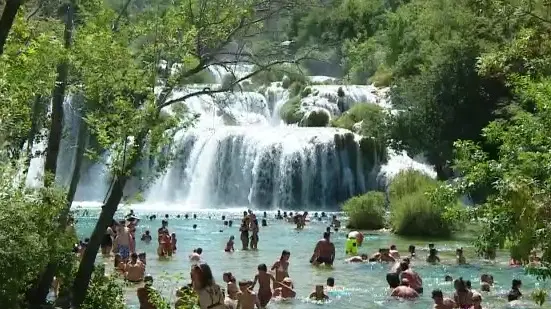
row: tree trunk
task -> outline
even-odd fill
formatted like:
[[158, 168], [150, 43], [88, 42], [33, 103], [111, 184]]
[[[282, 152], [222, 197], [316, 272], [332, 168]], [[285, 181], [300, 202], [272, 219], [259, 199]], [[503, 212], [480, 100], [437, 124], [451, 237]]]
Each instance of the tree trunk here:
[[[83, 256], [74, 280], [73, 289], [73, 308], [79, 308], [84, 301], [93, 271], [96, 257], [100, 247], [102, 239], [105, 233], [107, 228], [111, 223], [121, 201], [123, 197], [123, 190], [129, 177], [127, 172], [133, 170], [141, 158], [148, 130], [144, 130], [136, 137], [134, 146], [136, 150], [132, 158], [127, 164], [123, 163], [122, 171], [120, 175], [115, 176], [115, 180], [112, 187], [106, 202], [102, 207], [100, 215]], [[133, 151], [127, 151], [128, 154]]]
[[[68, 60], [66, 59], [57, 66], [57, 76], [52, 98], [52, 116], [47, 147], [45, 165], [45, 186], [47, 187], [54, 184], [57, 167], [57, 160], [62, 136], [63, 124], [63, 106], [68, 76]], [[54, 276], [55, 276], [58, 261], [51, 260], [48, 264], [38, 280], [38, 284], [29, 295], [28, 303], [30, 309], [40, 309], [45, 302]], [[72, 0], [66, 7], [65, 26], [64, 32], [65, 48], [69, 50], [72, 40], [72, 33], [74, 22], [74, 4]], [[67, 224], [67, 216], [73, 197], [68, 204], [68, 210], [64, 209], [60, 216], [59, 231], [63, 231]], [[77, 186], [72, 182], [76, 178], [77, 184], [80, 177], [73, 174], [79, 174], [80, 170], [80, 163], [75, 165], [70, 186]], [[78, 146], [76, 162], [82, 161], [82, 158], [78, 159]]]
[[[54, 183], [57, 169], [57, 160], [62, 136], [63, 124], [63, 105], [65, 97], [68, 75], [69, 64], [67, 59], [64, 59], [57, 67], [57, 76], [52, 98], [52, 112], [50, 130], [48, 138], [48, 142], [44, 170], [45, 168], [45, 186], [48, 186]], [[71, 47], [72, 39], [72, 34], [74, 23], [74, 4], [72, 0], [66, 7], [64, 38], [65, 49], [69, 49]]]
[[7, 40], [7, 38], [12, 27], [16, 16], [20, 7], [22, 3], [22, 0], [7, 0], [1, 17], [0, 18], [0, 55], [2, 55], [4, 50], [4, 46]]

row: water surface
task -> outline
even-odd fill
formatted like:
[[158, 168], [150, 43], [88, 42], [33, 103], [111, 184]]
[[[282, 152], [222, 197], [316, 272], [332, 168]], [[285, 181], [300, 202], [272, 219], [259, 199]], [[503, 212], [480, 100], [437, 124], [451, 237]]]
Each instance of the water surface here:
[[[509, 308], [503, 296], [508, 292], [512, 278], [520, 278], [523, 283], [522, 291], [527, 299], [534, 288], [547, 286], [518, 268], [511, 268], [506, 265], [506, 257], [503, 252], [494, 264], [477, 259], [467, 241], [461, 238], [447, 241], [415, 240], [400, 238], [385, 232], [368, 234], [359, 252], [371, 254], [379, 249], [396, 243], [400, 252], [406, 253], [410, 244], [416, 245], [419, 259], [413, 263], [415, 268], [423, 278], [425, 294], [416, 302], [399, 302], [388, 297], [389, 292], [385, 277], [390, 265], [376, 263], [356, 264], [345, 263], [344, 243], [348, 231], [344, 229], [331, 235], [337, 249], [337, 258], [333, 268], [313, 267], [308, 262], [316, 242], [322, 235], [328, 225], [328, 219], [310, 222], [304, 230], [297, 231], [292, 224], [274, 218], [274, 212], [268, 212], [268, 226], [260, 229], [259, 251], [241, 251], [238, 231], [242, 210], [205, 210], [181, 212], [156, 212], [158, 218], [152, 222], [146, 218], [152, 211], [135, 211], [142, 219], [138, 227], [137, 238], [146, 230], [151, 230], [154, 240], [149, 245], [137, 240], [137, 251], [147, 253], [147, 273], [154, 275], [156, 288], [174, 301], [174, 289], [189, 282], [190, 263], [188, 257], [194, 248], [202, 247], [205, 261], [211, 266], [217, 282], [223, 286], [222, 273], [230, 270], [238, 280], [254, 278], [258, 264], [265, 263], [269, 268], [285, 248], [291, 252], [290, 272], [298, 295], [296, 300], [289, 302], [273, 302], [267, 307], [306, 309], [327, 306], [336, 309], [414, 308], [419, 309], [432, 308], [431, 291], [436, 288], [442, 289], [447, 296], [451, 296], [453, 292], [452, 282], [444, 282], [445, 275], [472, 281], [473, 289], [478, 290], [480, 286], [479, 278], [483, 272], [494, 275], [495, 286], [492, 292], [483, 295], [484, 308]], [[169, 260], [159, 260], [156, 254], [156, 232], [165, 213], [170, 214], [169, 231], [177, 234], [178, 252]], [[331, 302], [323, 305], [312, 303], [305, 300], [316, 284], [325, 284], [327, 277], [334, 277], [338, 286], [344, 287], [344, 291], [331, 295]], [[97, 210], [91, 210], [85, 215], [81, 209], [77, 215], [77, 230], [80, 238], [89, 237], [97, 218]], [[434, 242], [439, 250], [442, 262], [439, 266], [427, 265], [423, 262], [429, 242]], [[454, 265], [454, 250], [463, 245], [470, 265], [462, 266]], [[137, 309], [136, 286], [126, 287], [128, 304]], [[222, 250], [231, 234], [236, 238], [236, 253], [227, 253]], [[235, 221], [232, 228], [223, 227], [222, 214]], [[527, 301], [516, 308], [540, 308]], [[97, 256], [97, 261], [112, 264], [112, 260]], [[184, 213], [190, 214], [190, 219], [184, 219]], [[194, 212], [199, 216], [196, 220], [191, 217]], [[263, 213], [256, 212], [260, 220]], [[197, 230], [191, 227], [197, 223]], [[120, 212], [119, 219], [124, 215]]]

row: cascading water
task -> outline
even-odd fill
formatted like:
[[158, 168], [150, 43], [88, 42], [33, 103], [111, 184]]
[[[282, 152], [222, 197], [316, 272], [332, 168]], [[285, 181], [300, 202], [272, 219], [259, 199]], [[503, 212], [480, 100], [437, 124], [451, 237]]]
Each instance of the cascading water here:
[[[199, 114], [199, 121], [193, 129], [177, 133], [170, 147], [176, 154], [176, 158], [164, 175], [154, 181], [145, 192], [146, 204], [162, 204], [166, 207], [181, 208], [212, 208], [232, 206], [263, 208], [332, 208], [352, 196], [385, 186], [389, 179], [405, 168], [414, 168], [434, 176], [433, 169], [404, 155], [390, 151], [389, 160], [385, 163], [379, 161], [373, 149], [362, 149], [361, 137], [347, 130], [324, 127], [307, 128], [284, 124], [279, 115], [280, 109], [289, 98], [289, 90], [282, 88], [281, 83], [273, 83], [256, 91], [240, 91], [193, 97], [184, 103], [191, 112]], [[348, 108], [355, 104], [376, 104], [388, 108], [384, 92], [371, 86], [343, 85], [313, 85], [311, 94], [301, 99], [301, 110], [305, 112], [322, 109], [332, 116], [341, 115], [337, 105], [339, 86], [345, 92], [344, 105]], [[111, 160], [107, 150], [99, 162], [84, 162], [75, 201], [102, 202], [107, 194], [111, 181], [106, 164]], [[79, 123], [79, 117], [68, 98], [64, 106], [64, 134], [57, 178], [61, 184], [67, 185], [70, 178]], [[174, 93], [175, 97], [207, 87], [218, 87], [226, 74], [223, 67], [212, 67], [211, 72], [218, 85], [189, 85], [187, 89]], [[32, 159], [27, 184], [36, 186], [43, 167], [43, 158]], [[140, 179], [132, 179], [125, 191], [134, 192], [141, 186]], [[239, 78], [249, 73], [252, 66], [237, 67], [235, 75]], [[150, 164], [145, 158], [143, 164], [145, 171]], [[319, 76], [311, 79], [327, 81], [328, 79]], [[170, 113], [171, 107], [165, 110]]]
[[[185, 103], [190, 110], [203, 115], [196, 128], [176, 135], [172, 151], [177, 152], [177, 157], [165, 175], [158, 179], [148, 191], [146, 203], [177, 205], [174, 207], [199, 208], [214, 208], [222, 206], [243, 206], [261, 208], [305, 208], [333, 207], [350, 197], [380, 187], [388, 179], [404, 168], [417, 168], [431, 174], [432, 170], [402, 154], [392, 154], [386, 166], [375, 160], [366, 160], [373, 149], [361, 149], [358, 136], [347, 130], [323, 127], [309, 128], [284, 125], [279, 115], [280, 108], [289, 98], [289, 91], [281, 87], [281, 83], [273, 83], [259, 91], [217, 96], [204, 96], [196, 97]], [[382, 92], [373, 86], [343, 85], [313, 85], [312, 94], [301, 99], [301, 109], [306, 112], [315, 109], [324, 109], [331, 115], [340, 115], [337, 105], [339, 87], [345, 92], [344, 102], [347, 108], [362, 102], [389, 107]], [[215, 70], [218, 82], [222, 79], [223, 74], [219, 67]], [[246, 76], [248, 67], [239, 70], [241, 76]]]

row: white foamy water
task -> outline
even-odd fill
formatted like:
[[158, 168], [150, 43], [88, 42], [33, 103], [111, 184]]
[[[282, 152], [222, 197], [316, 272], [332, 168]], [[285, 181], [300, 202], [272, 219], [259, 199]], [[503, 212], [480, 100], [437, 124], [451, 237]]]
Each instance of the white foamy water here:
[[[402, 169], [413, 168], [435, 177], [433, 169], [402, 154], [391, 153], [388, 163], [383, 165], [366, 160], [365, 153], [359, 146], [360, 137], [346, 130], [325, 127], [307, 128], [285, 125], [279, 117], [279, 110], [289, 98], [289, 92], [277, 82], [254, 91], [227, 93], [192, 97], [184, 102], [189, 111], [200, 115], [198, 122], [192, 130], [178, 132], [166, 150], [174, 152], [177, 156], [165, 173], [144, 190], [144, 205], [158, 205], [178, 209], [217, 209], [229, 207], [272, 208], [334, 208], [349, 197], [374, 189], [378, 189]], [[345, 106], [349, 107], [355, 104], [375, 104], [388, 108], [385, 91], [371, 86], [347, 85], [314, 85], [310, 95], [302, 99], [301, 108], [306, 111], [324, 109], [333, 116], [340, 115], [337, 105], [339, 87], [345, 92]], [[75, 201], [103, 202], [112, 181], [106, 165], [112, 160], [107, 150], [102, 153], [100, 162], [85, 162]], [[64, 122], [66, 134], [63, 139], [58, 178], [65, 184], [69, 178], [72, 167], [79, 121], [78, 114], [71, 111], [71, 104], [69, 99], [65, 105], [66, 112]], [[141, 172], [147, 174], [131, 180], [125, 191], [134, 192], [141, 188], [152, 163], [147, 157], [140, 164]], [[43, 158], [36, 158], [32, 161], [27, 184], [40, 185], [37, 180], [43, 165]], [[170, 95], [174, 98], [206, 88], [216, 89], [220, 84], [210, 85], [191, 85]], [[227, 72], [223, 67], [212, 67], [211, 72], [219, 83]], [[237, 67], [235, 75], [239, 78], [253, 70], [251, 66]], [[173, 107], [168, 107], [165, 112], [171, 113]]]

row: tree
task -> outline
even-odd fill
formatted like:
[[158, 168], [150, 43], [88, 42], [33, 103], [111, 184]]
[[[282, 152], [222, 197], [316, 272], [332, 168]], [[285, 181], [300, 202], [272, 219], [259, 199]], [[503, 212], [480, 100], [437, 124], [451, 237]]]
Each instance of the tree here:
[[4, 46], [7, 40], [8, 35], [12, 27], [16, 17], [18, 11], [22, 4], [22, 0], [7, 0], [7, 1], [4, 7], [3, 12], [0, 18], [0, 55], [2, 55], [4, 51]]
[[[159, 162], [165, 162], [159, 151], [178, 129], [184, 129], [192, 123], [193, 115], [177, 113], [167, 117], [161, 115], [161, 110], [180, 104], [192, 97], [232, 91], [237, 84], [272, 66], [296, 60], [281, 59], [283, 47], [278, 43], [262, 53], [246, 51], [247, 39], [261, 31], [262, 22], [267, 18], [284, 12], [297, 3], [280, 1], [252, 1], [244, 2], [233, 0], [185, 0], [166, 7], [147, 10], [119, 24], [117, 31], [113, 31], [112, 24], [118, 18], [116, 13], [97, 4], [87, 9], [94, 12], [84, 18], [82, 26], [77, 29], [74, 49], [74, 64], [82, 86], [77, 87], [88, 101], [96, 103], [87, 112], [86, 119], [91, 131], [103, 147], [112, 149], [114, 161], [111, 165], [113, 179], [111, 188], [96, 225], [74, 281], [73, 292], [75, 306], [79, 307], [84, 300], [98, 249], [105, 230], [111, 221], [124, 194], [123, 190], [128, 180], [137, 173], [136, 166], [142, 157], [146, 143]], [[229, 84], [219, 88], [209, 88], [180, 92], [176, 91], [189, 79], [214, 65], [224, 66], [234, 78]], [[232, 68], [240, 63], [255, 64], [259, 69], [240, 77]], [[158, 66], [164, 60], [170, 64], [171, 73], [159, 74]], [[227, 50], [230, 42], [239, 42], [238, 50]], [[166, 164], [158, 164], [161, 169]], [[173, 111], [183, 110], [174, 107]]]

